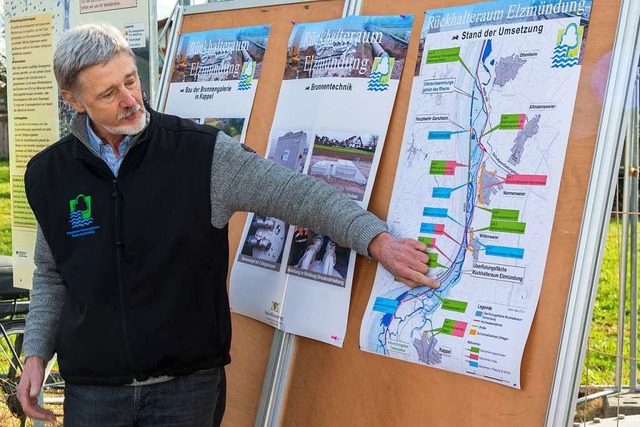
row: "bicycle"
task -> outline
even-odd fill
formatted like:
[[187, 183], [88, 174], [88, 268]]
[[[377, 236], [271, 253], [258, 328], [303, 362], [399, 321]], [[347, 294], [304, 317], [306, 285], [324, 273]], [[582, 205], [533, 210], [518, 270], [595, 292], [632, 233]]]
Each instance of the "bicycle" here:
[[[0, 387], [6, 405], [10, 414], [18, 420], [21, 427], [26, 426], [27, 419], [17, 398], [17, 389], [22, 372], [24, 359], [23, 346], [26, 316], [29, 310], [29, 289], [13, 288], [12, 262], [10, 257], [0, 256]], [[44, 403], [63, 403], [64, 382], [59, 373], [54, 359], [47, 367], [43, 389]]]

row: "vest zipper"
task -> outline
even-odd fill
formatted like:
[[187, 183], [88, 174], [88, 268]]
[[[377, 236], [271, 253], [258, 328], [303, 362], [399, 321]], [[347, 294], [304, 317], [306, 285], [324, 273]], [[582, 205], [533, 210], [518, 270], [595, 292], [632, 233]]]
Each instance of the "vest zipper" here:
[[117, 271], [117, 277], [122, 316], [122, 329], [127, 361], [131, 369], [134, 369], [133, 360], [129, 343], [126, 309], [124, 291], [124, 272], [123, 267], [124, 247], [123, 234], [121, 220], [120, 195], [117, 179], [112, 179], [112, 186], [113, 210], [115, 233], [116, 265]]

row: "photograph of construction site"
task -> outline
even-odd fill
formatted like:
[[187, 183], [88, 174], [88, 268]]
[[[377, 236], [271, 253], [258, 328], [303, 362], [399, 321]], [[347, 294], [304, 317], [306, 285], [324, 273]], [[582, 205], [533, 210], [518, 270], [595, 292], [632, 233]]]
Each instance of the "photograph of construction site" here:
[[350, 249], [338, 245], [328, 236], [318, 234], [306, 228], [295, 227], [291, 249], [289, 255], [287, 273], [303, 277], [310, 277], [302, 272], [306, 271], [316, 273], [314, 280], [335, 285], [344, 286], [345, 281], [327, 280], [322, 276], [326, 276], [343, 279], [347, 277], [350, 253]]
[[245, 122], [245, 118], [204, 118], [204, 124], [216, 127], [221, 131], [240, 142]]
[[315, 135], [314, 144], [308, 174], [321, 179], [345, 193], [354, 200], [359, 201], [363, 200], [372, 165], [374, 155], [377, 148], [379, 139], [378, 135], [325, 131]]
[[287, 60], [284, 79], [295, 79], [329, 77], [346, 77], [369, 78], [376, 58], [389, 57], [392, 61], [391, 79], [399, 79], [406, 55], [413, 20], [406, 16], [383, 16], [361, 17], [352, 16], [344, 19], [317, 23], [296, 24], [292, 32], [287, 51]]
[[181, 35], [178, 49], [174, 60], [171, 83], [239, 80], [242, 75], [249, 75], [253, 79], [258, 79], [260, 74], [268, 37], [269, 26], [257, 26], [241, 28], [188, 33]]
[[250, 226], [240, 254], [238, 260], [247, 263], [260, 267], [276, 271], [279, 270], [286, 238], [289, 226], [279, 219], [271, 217], [262, 216], [251, 213], [249, 214]]

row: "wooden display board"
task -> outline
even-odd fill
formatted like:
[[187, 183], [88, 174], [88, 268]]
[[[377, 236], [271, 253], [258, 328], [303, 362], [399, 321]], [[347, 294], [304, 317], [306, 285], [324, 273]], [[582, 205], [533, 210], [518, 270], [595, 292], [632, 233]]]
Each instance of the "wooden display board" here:
[[[282, 408], [282, 424], [288, 426], [543, 426], [545, 421], [584, 205], [602, 106], [602, 95], [609, 70], [607, 56], [613, 45], [622, 0], [594, 0], [576, 104], [540, 299], [523, 358], [521, 373], [522, 391], [473, 378], [359, 351], [359, 330], [375, 276], [376, 262], [358, 257], [346, 339], [342, 349], [304, 338], [298, 338], [291, 369], [288, 392]], [[243, 9], [185, 14], [178, 34], [224, 28], [271, 24], [271, 31], [245, 142], [261, 153], [265, 152], [285, 66], [287, 44], [293, 22], [311, 22], [340, 18], [345, 1], [327, 0]], [[411, 41], [369, 209], [382, 218], [386, 217], [404, 130], [420, 36], [425, 10], [476, 3], [476, 0], [363, 0], [361, 15], [415, 14]], [[228, 382], [227, 409], [224, 426], [252, 426], [255, 420], [273, 336], [273, 328], [243, 316], [233, 315], [232, 364], [227, 368]], [[236, 253], [246, 215], [235, 215], [230, 224], [230, 254]]]
[[[522, 391], [465, 376], [361, 352], [358, 347], [360, 326], [370, 293], [375, 273], [376, 263], [361, 258], [357, 264], [346, 339], [343, 350], [305, 339], [298, 339], [283, 420], [283, 426], [476, 426], [481, 427], [544, 426], [547, 410], [584, 205], [602, 106], [602, 98], [608, 70], [601, 67], [613, 45], [621, 1], [594, 0], [577, 98], [540, 299], [524, 354], [521, 369]], [[369, 0], [364, 2], [361, 15], [415, 13], [415, 21], [407, 58], [369, 209], [382, 218], [386, 217], [402, 140], [418, 46], [425, 10], [474, 3], [467, 0], [432, 0], [428, 2], [415, 0]]]
[[[285, 67], [287, 43], [293, 26], [292, 22], [308, 22], [341, 18], [344, 4], [342, 0], [327, 0], [304, 3], [192, 14], [185, 14], [178, 34], [226, 28], [232, 28], [267, 24], [271, 25], [269, 38], [245, 142], [264, 156], [266, 149]], [[231, 353], [233, 362], [227, 367], [228, 390], [227, 395], [227, 407], [224, 422], [227, 426], [253, 426], [256, 415], [270, 351], [274, 331], [272, 327], [240, 315], [232, 314], [233, 336]], [[237, 249], [246, 218], [246, 214], [237, 214], [231, 220], [229, 226], [230, 252], [230, 264]]]

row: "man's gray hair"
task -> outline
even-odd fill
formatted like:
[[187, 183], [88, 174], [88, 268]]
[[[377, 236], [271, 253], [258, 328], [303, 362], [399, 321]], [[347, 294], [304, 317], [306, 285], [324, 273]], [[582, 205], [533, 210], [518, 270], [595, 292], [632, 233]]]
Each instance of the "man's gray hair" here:
[[80, 25], [63, 33], [54, 55], [54, 74], [60, 89], [69, 90], [73, 89], [81, 72], [85, 69], [92, 66], [106, 63], [119, 53], [123, 52], [128, 54], [135, 60], [135, 55], [120, 30], [108, 24], [94, 24]]

